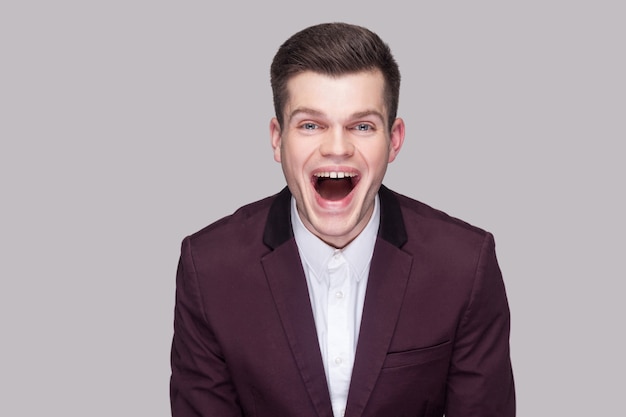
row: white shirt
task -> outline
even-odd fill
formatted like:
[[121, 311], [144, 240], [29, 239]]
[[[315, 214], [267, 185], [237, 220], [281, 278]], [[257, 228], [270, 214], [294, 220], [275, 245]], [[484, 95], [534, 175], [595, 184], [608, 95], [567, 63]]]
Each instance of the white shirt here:
[[342, 249], [333, 248], [306, 229], [297, 212], [295, 201], [292, 197], [291, 213], [294, 236], [298, 247], [306, 278], [317, 331], [317, 335], [324, 365], [334, 416], [340, 417], [344, 415], [352, 372], [371, 260], [380, 222], [380, 213], [378, 196], [376, 196], [373, 214], [363, 231], [348, 245]]

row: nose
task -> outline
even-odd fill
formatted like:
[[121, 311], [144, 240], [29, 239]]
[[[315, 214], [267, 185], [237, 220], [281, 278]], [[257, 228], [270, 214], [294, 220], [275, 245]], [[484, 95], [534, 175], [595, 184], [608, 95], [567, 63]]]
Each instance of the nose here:
[[355, 148], [348, 132], [341, 128], [337, 128], [328, 131], [324, 137], [320, 146], [320, 152], [323, 156], [332, 157], [347, 157], [353, 155]]

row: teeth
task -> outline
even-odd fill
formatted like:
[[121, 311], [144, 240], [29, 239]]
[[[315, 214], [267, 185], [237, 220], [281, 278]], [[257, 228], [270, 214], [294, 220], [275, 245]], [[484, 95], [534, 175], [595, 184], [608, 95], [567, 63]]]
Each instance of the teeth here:
[[325, 172], [315, 173], [314, 176], [318, 178], [332, 178], [334, 179], [351, 178], [356, 176], [356, 174], [347, 172], [333, 171], [331, 172]]

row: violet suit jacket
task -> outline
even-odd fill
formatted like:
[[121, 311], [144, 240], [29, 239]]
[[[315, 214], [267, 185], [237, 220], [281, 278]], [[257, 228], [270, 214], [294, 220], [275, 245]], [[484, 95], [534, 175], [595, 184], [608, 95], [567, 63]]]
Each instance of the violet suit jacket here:
[[[515, 396], [509, 349], [509, 308], [491, 234], [381, 186], [380, 193], [381, 221], [373, 255], [345, 417], [460, 417], [512, 417], [515, 413]], [[247, 206], [184, 239], [178, 268], [173, 342], [171, 356], [171, 408], [173, 417], [211, 416], [218, 417], [333, 417], [305, 276], [290, 224], [290, 193], [286, 188], [278, 194]]]

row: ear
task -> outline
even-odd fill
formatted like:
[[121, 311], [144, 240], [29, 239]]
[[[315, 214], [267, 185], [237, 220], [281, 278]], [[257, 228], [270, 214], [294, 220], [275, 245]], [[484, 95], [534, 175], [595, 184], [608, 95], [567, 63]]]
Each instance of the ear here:
[[394, 122], [391, 129], [390, 136], [390, 140], [389, 147], [390, 149], [388, 162], [391, 163], [397, 156], [403, 144], [405, 136], [405, 126], [404, 122], [401, 118], [397, 118]]
[[274, 158], [276, 162], [281, 162], [281, 129], [278, 121], [275, 117], [271, 119], [269, 128], [270, 128], [271, 145], [273, 149], [274, 153]]

